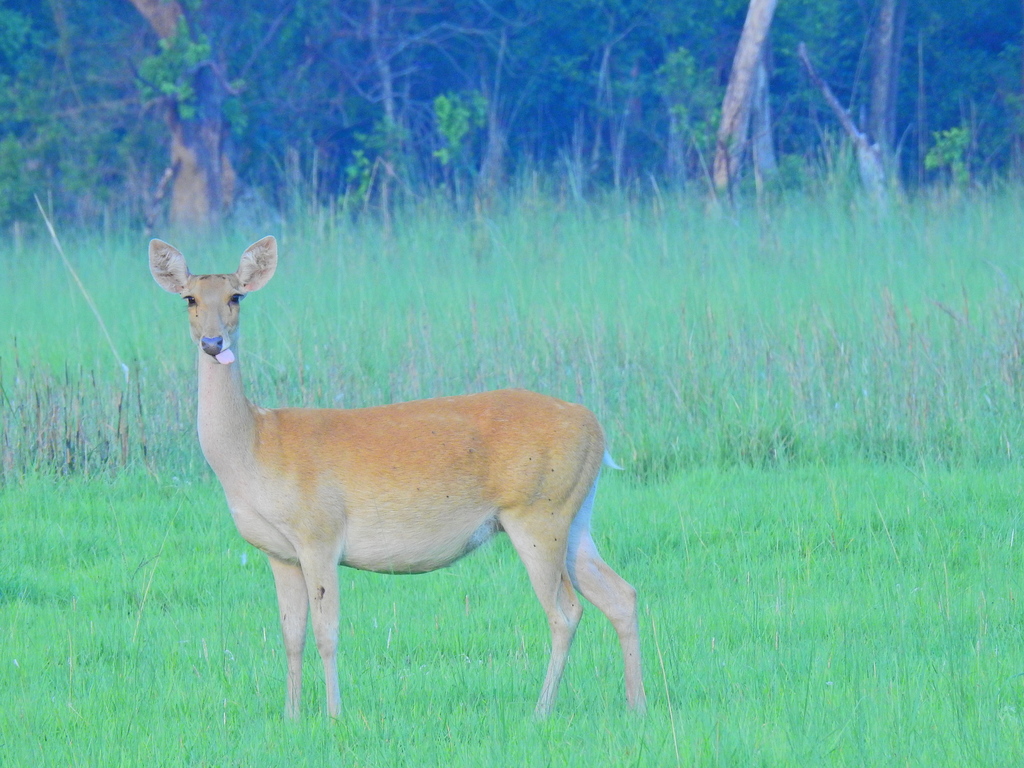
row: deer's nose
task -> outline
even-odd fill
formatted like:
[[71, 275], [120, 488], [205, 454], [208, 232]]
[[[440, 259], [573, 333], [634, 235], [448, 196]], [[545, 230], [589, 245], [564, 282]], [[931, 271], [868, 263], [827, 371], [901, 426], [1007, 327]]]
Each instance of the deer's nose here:
[[223, 338], [220, 336], [216, 337], [201, 337], [201, 346], [204, 352], [214, 357], [222, 351], [223, 343]]

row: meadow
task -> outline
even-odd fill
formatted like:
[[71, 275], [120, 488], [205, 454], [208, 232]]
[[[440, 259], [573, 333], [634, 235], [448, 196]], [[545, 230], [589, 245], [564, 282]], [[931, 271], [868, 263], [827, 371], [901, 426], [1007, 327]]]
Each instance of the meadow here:
[[582, 205], [530, 190], [484, 214], [460, 214], [435, 201], [408, 210], [388, 233], [373, 221], [322, 211], [237, 221], [217, 236], [157, 231], [185, 253], [194, 271], [232, 271], [243, 248], [266, 233], [278, 235], [282, 259], [273, 282], [243, 305], [243, 353], [248, 393], [257, 403], [349, 407], [518, 385], [587, 404], [599, 414], [622, 472], [605, 472], [595, 509], [595, 537], [607, 561], [639, 589], [649, 715], [639, 719], [624, 712], [619, 651], [609, 624], [592, 608], [584, 613], [554, 716], [538, 723], [530, 716], [547, 658], [547, 628], [520, 563], [503, 539], [441, 573], [398, 578], [348, 571], [342, 573], [341, 720], [326, 720], [318, 659], [309, 642], [302, 722], [283, 722], [284, 665], [271, 577], [264, 559], [238, 536], [195, 439], [194, 361], [182, 305], [151, 282], [145, 235], [127, 228], [60, 233], [66, 254], [108, 330], [110, 340], [52, 244], [42, 237], [0, 244], [0, 654], [0, 762], [4, 765], [1007, 765], [1024, 757], [1024, 639], [1019, 615], [1024, 433], [1020, 416], [1024, 314], [1021, 249], [1024, 194], [1013, 188], [901, 201], [884, 215], [837, 196], [801, 197], [727, 214], [685, 197], [614, 198]]

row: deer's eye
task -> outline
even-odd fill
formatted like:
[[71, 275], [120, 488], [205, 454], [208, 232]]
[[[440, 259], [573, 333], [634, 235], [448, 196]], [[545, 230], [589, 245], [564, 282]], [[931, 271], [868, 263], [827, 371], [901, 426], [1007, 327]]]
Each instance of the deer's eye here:
[[236, 305], [244, 298], [245, 294], [235, 293], [237, 294], [232, 295], [231, 300], [230, 298], [230, 303]]
[[195, 307], [197, 305], [197, 301], [193, 296], [189, 295], [184, 297], [186, 301], [189, 308]]

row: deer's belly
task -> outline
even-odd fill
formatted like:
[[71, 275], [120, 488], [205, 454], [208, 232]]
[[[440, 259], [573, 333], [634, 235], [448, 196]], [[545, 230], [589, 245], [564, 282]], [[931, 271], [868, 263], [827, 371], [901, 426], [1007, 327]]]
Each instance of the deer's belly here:
[[295, 498], [267, 489], [256, 496], [244, 492], [229, 496], [229, 505], [237, 529], [248, 542], [275, 558], [300, 564], [306, 551], [337, 552], [339, 564], [359, 569], [387, 573], [421, 573], [447, 566], [490, 539], [500, 529], [496, 508], [483, 506], [477, 500], [417, 505], [403, 503], [392, 507], [387, 501], [354, 499], [345, 504], [342, 495], [321, 490], [314, 500]]
[[341, 559], [342, 565], [359, 569], [385, 573], [422, 573], [438, 569], [449, 565], [487, 541], [500, 529], [495, 515], [483, 513], [466, 516], [462, 519], [430, 520], [422, 524], [411, 521], [400, 524], [393, 520], [355, 520], [349, 519]]

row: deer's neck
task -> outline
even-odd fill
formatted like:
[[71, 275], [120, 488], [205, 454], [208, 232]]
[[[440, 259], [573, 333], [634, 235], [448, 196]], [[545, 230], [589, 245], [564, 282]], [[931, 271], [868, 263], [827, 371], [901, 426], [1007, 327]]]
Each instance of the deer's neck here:
[[236, 481], [242, 482], [255, 470], [256, 408], [246, 397], [243, 390], [239, 360], [227, 365], [222, 365], [200, 350], [198, 364], [198, 431], [201, 448], [211, 467], [225, 486]]

